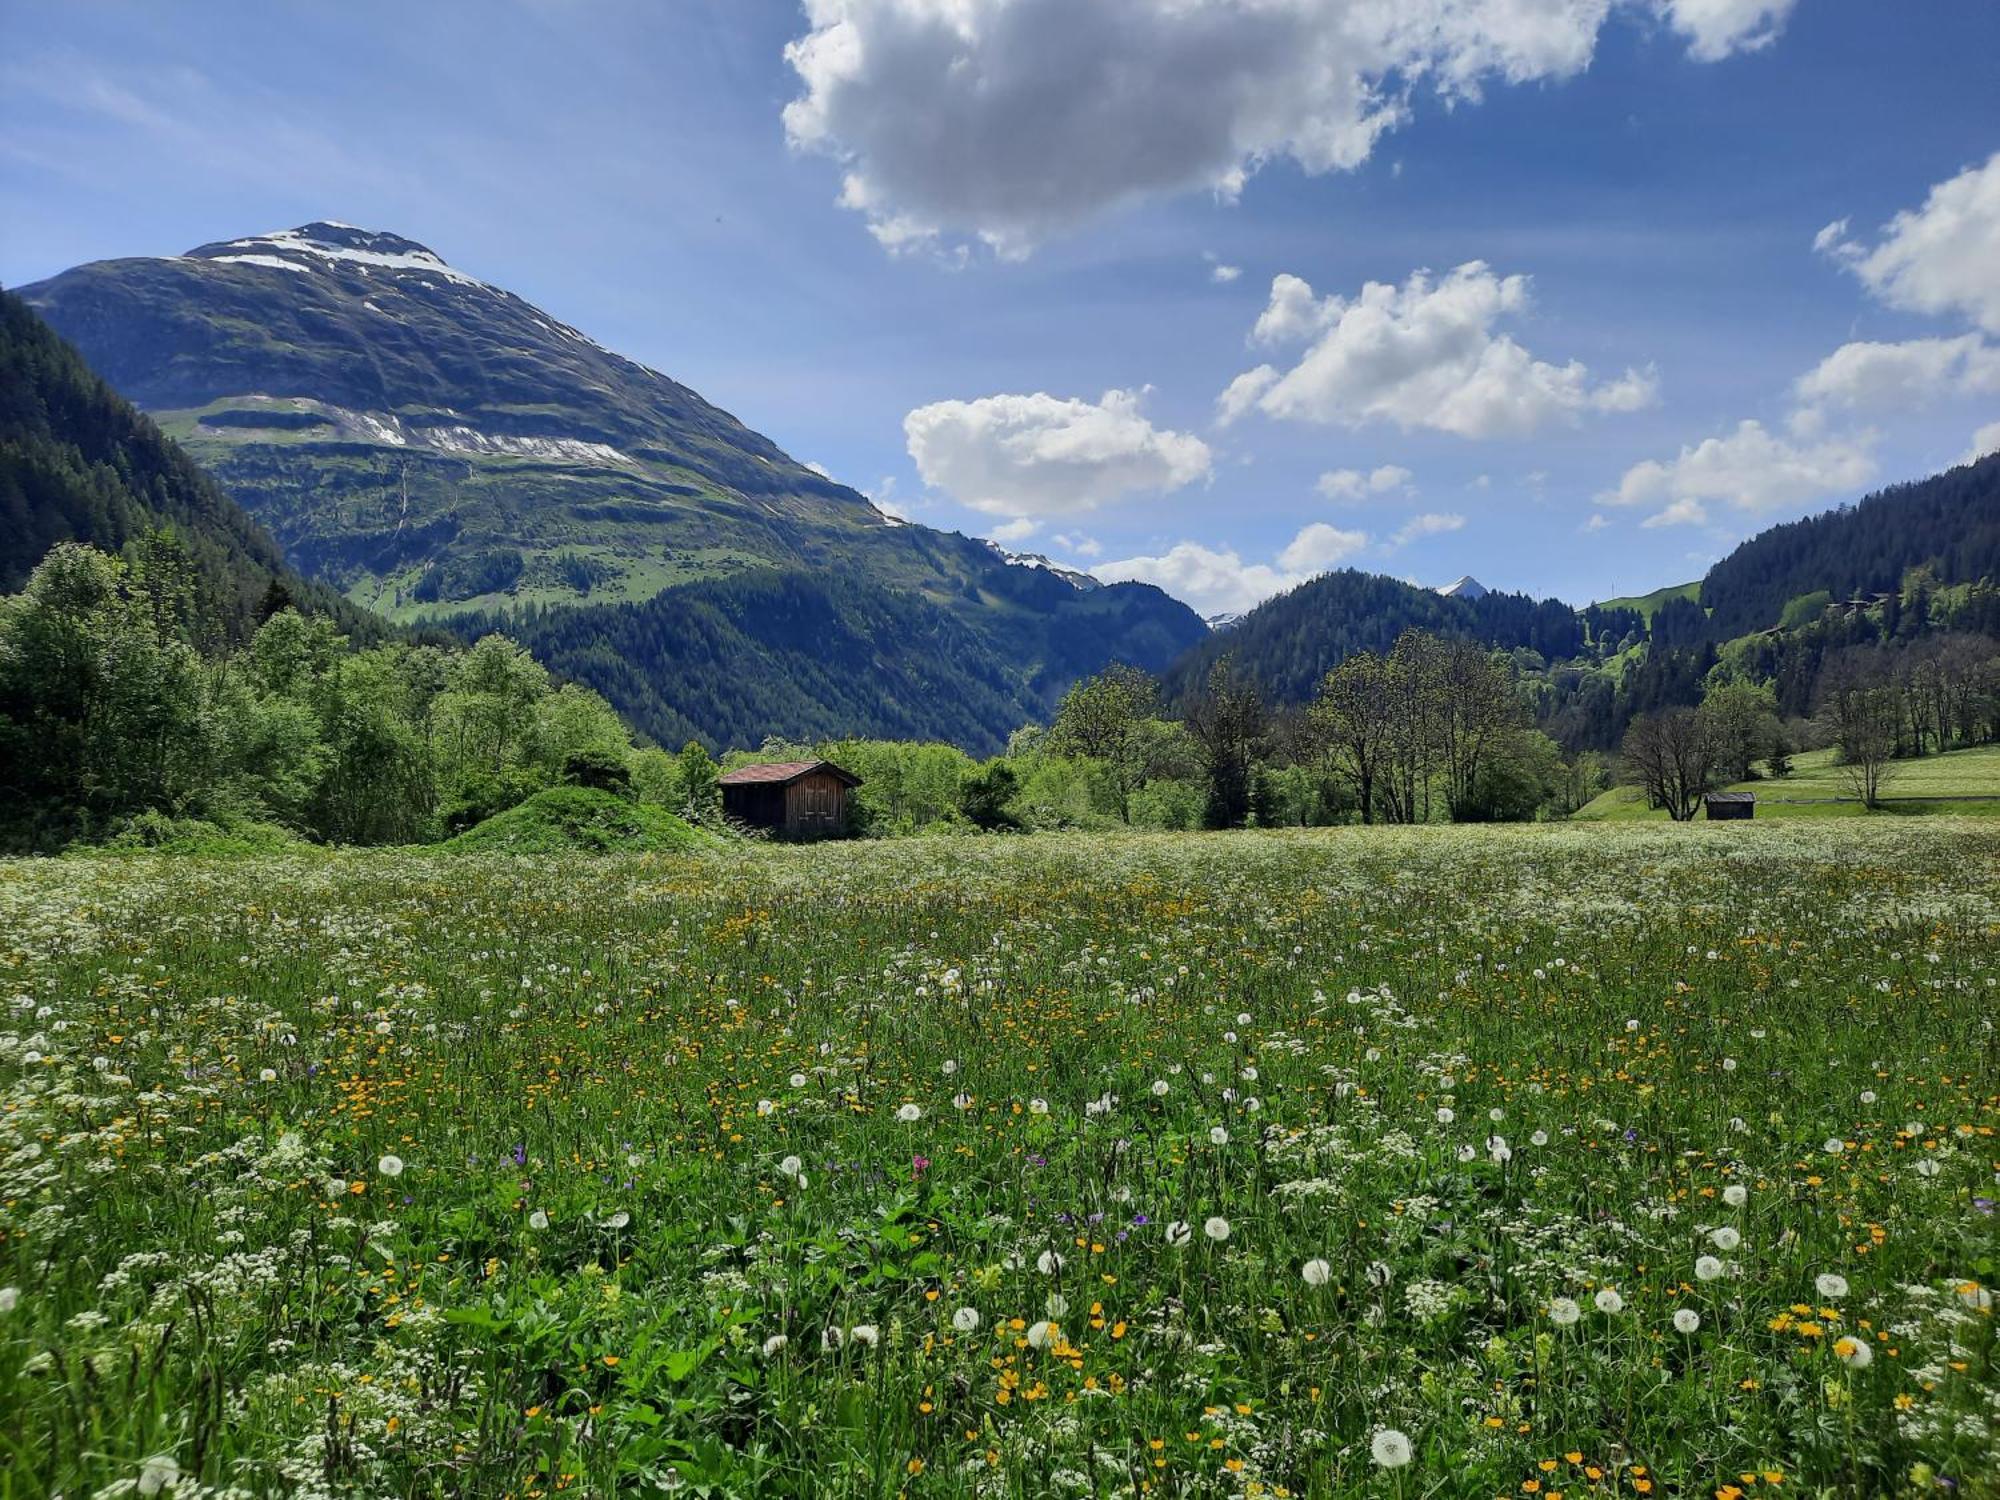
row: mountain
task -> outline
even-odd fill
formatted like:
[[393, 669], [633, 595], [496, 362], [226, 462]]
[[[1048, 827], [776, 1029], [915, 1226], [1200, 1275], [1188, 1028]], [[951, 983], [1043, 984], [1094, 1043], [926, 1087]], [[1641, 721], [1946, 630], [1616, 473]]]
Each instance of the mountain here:
[[1065, 567], [1054, 562], [1044, 555], [1035, 553], [1016, 553], [1006, 550], [997, 543], [987, 540], [986, 545], [997, 556], [1009, 564], [1042, 569], [1080, 590], [1094, 590], [1103, 586], [1102, 581], [1087, 572]]
[[[1232, 622], [1211, 621], [1212, 633], [1172, 667], [1165, 680], [1169, 699], [1183, 699], [1204, 681], [1211, 664], [1225, 655], [1276, 704], [1309, 700], [1325, 672], [1356, 651], [1386, 652], [1405, 628], [1473, 639], [1500, 649], [1530, 648], [1552, 664], [1578, 657], [1590, 643], [1589, 660], [1614, 656], [1622, 643], [1647, 642], [1646, 657], [1627, 671], [1558, 673], [1542, 712], [1567, 744], [1612, 745], [1633, 713], [1694, 699], [1720, 644], [1782, 625], [1796, 629], [1847, 600], [1847, 611], [1901, 589], [1910, 570], [1927, 569], [1933, 584], [1950, 589], [1951, 629], [1984, 630], [1993, 585], [2000, 582], [2000, 453], [1930, 478], [1896, 486], [1815, 516], [1769, 528], [1741, 544], [1697, 582], [1574, 609], [1564, 603], [1493, 592], [1469, 576], [1435, 592], [1353, 569], [1324, 575], [1268, 600]], [[1924, 621], [1901, 621], [1904, 637], [1922, 633]], [[1585, 715], [1569, 700], [1588, 701]]]
[[[21, 291], [112, 385], [151, 413], [275, 536], [291, 563], [391, 619], [439, 618], [470, 629], [532, 617], [532, 631], [569, 641], [579, 676], [643, 724], [688, 725], [707, 739], [805, 733], [838, 700], [842, 733], [941, 733], [947, 721], [970, 749], [995, 749], [1021, 720], [1044, 715], [1073, 677], [1119, 659], [1159, 670], [1204, 633], [1194, 613], [1148, 584], [1111, 584], [1010, 560], [979, 540], [896, 521], [673, 380], [609, 351], [509, 292], [462, 272], [416, 240], [319, 221], [292, 230], [208, 244], [179, 257], [118, 259], [81, 266]], [[750, 605], [761, 587], [832, 612], [845, 639], [867, 620], [913, 633], [843, 661], [861, 680], [803, 698], [773, 675], [797, 641]], [[923, 657], [921, 695], [890, 713], [870, 714], [866, 678]], [[665, 621], [726, 621], [726, 631], [678, 635]], [[707, 652], [727, 650], [731, 679], [723, 695]], [[647, 643], [639, 658], [599, 649], [612, 639]], [[723, 586], [771, 573], [745, 592]], [[689, 589], [689, 601], [649, 606]]]
[[1708, 610], [1710, 634], [1720, 641], [1779, 624], [1790, 601], [1823, 591], [1836, 601], [1899, 588], [1907, 571], [1927, 566], [1941, 585], [2000, 579], [2000, 453], [1929, 478], [1891, 487], [1824, 513], [1769, 528], [1746, 541], [1713, 566], [1701, 582], [1699, 601]]
[[1404, 630], [1418, 628], [1439, 635], [1474, 639], [1499, 647], [1526, 647], [1552, 659], [1573, 656], [1584, 644], [1584, 625], [1575, 611], [1563, 602], [1481, 590], [1478, 595], [1441, 593], [1386, 576], [1348, 569], [1324, 574], [1260, 604], [1188, 651], [1169, 671], [1164, 685], [1170, 701], [1180, 701], [1204, 682], [1213, 662], [1226, 656], [1275, 703], [1298, 703], [1310, 699], [1326, 672], [1350, 655], [1366, 649], [1385, 654]]
[[0, 593], [18, 592], [39, 560], [59, 541], [86, 542], [115, 553], [169, 529], [191, 562], [201, 631], [227, 639], [246, 636], [276, 589], [296, 603], [336, 614], [348, 629], [369, 628], [358, 610], [300, 579], [285, 565], [278, 545], [171, 440], [91, 371], [81, 356], [17, 297], [0, 290]]

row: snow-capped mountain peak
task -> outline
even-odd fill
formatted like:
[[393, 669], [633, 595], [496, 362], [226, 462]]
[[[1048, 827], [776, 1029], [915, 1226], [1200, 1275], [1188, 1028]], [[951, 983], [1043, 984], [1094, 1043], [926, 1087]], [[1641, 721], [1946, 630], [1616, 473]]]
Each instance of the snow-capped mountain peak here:
[[1011, 552], [990, 539], [982, 539], [989, 550], [1010, 565], [1036, 568], [1046, 571], [1068, 583], [1080, 591], [1090, 591], [1102, 587], [1102, 581], [1087, 572], [1062, 566], [1041, 554]]
[[1470, 575], [1464, 575], [1449, 585], [1438, 588], [1437, 592], [1443, 596], [1476, 600], [1484, 597], [1491, 591]]
[[369, 270], [427, 274], [468, 286], [482, 285], [477, 279], [455, 269], [425, 245], [393, 233], [367, 230], [325, 219], [285, 230], [200, 246], [180, 259], [254, 265], [305, 273], [326, 264], [343, 263]]

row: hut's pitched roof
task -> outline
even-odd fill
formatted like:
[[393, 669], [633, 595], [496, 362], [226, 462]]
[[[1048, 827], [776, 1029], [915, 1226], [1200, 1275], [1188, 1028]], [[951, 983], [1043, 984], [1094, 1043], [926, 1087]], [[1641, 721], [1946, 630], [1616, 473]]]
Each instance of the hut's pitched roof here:
[[743, 766], [724, 774], [718, 778], [718, 784], [724, 786], [756, 785], [760, 784], [785, 785], [811, 774], [821, 772], [834, 775], [851, 787], [862, 785], [863, 779], [825, 759], [814, 760], [773, 763], [760, 763]]

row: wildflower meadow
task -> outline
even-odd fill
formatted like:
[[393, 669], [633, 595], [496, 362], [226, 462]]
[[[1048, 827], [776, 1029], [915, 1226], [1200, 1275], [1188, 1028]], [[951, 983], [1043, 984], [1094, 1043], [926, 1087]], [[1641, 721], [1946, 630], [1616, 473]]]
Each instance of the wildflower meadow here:
[[2000, 1280], [2000, 832], [1963, 820], [960, 839], [589, 859], [354, 852], [224, 860], [102, 857], [0, 864], [0, 1490], [8, 1497], [425, 1496], [1637, 1496], [2000, 1495], [1993, 1289]]

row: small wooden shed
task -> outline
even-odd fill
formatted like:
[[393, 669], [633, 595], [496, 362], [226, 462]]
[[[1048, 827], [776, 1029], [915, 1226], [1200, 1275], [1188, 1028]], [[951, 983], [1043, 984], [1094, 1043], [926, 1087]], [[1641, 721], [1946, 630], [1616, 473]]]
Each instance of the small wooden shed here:
[[718, 779], [725, 816], [747, 825], [794, 837], [822, 837], [843, 834], [848, 826], [847, 792], [863, 783], [861, 778], [824, 759], [807, 761], [751, 764], [725, 773]]
[[1708, 792], [1703, 797], [1705, 815], [1709, 820], [1754, 819], [1756, 797], [1754, 792]]

